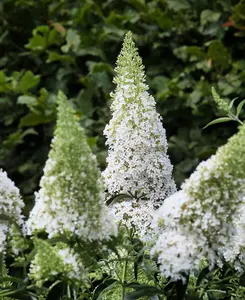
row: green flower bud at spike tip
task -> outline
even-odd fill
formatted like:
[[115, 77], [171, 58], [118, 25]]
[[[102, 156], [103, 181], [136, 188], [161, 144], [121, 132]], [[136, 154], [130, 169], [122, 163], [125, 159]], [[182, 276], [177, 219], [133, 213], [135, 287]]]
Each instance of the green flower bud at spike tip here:
[[6, 172], [5, 172], [0, 169], [0, 253], [4, 251], [6, 244], [7, 237], [12, 234], [12, 225], [14, 224], [21, 227], [23, 224], [23, 216], [21, 211], [24, 206], [23, 202], [20, 195], [19, 190], [15, 185], [14, 182], [9, 179]]
[[227, 144], [219, 148], [216, 154], [212, 156], [207, 161], [201, 162], [194, 173], [184, 183], [181, 190], [165, 200], [162, 206], [155, 214], [153, 221], [153, 226], [158, 234], [158, 239], [151, 253], [158, 255], [158, 260], [161, 265], [162, 274], [167, 277], [170, 276], [174, 279], [183, 279], [183, 273], [188, 273], [196, 269], [198, 269], [203, 258], [207, 259], [211, 268], [215, 265], [223, 266], [224, 261], [235, 264], [236, 269], [244, 272], [245, 268], [244, 261], [245, 251], [244, 247], [245, 243], [245, 146], [245, 125], [243, 125], [237, 134], [230, 138]]
[[45, 231], [51, 237], [60, 235], [75, 236], [87, 241], [109, 239], [116, 231], [115, 225], [113, 224], [105, 206], [103, 193], [104, 189], [101, 179], [101, 175], [97, 165], [96, 158], [92, 153], [87, 143], [84, 131], [80, 126], [72, 109], [63, 93], [59, 91], [58, 98], [58, 108], [57, 125], [54, 134], [49, 155], [40, 184], [41, 189], [36, 195], [36, 202], [29, 219], [27, 223], [28, 233], [32, 234], [36, 232]]
[[129, 194], [133, 195], [135, 199], [112, 204], [112, 209], [115, 213], [116, 218], [127, 226], [133, 224], [136, 228], [142, 237], [146, 237], [151, 221], [151, 214], [163, 201], [168, 196], [176, 191], [175, 183], [172, 178], [172, 166], [167, 154], [167, 143], [165, 130], [162, 125], [160, 116], [156, 111], [154, 98], [148, 94], [148, 87], [145, 82], [144, 66], [132, 39], [132, 33], [128, 32], [125, 37], [122, 50], [118, 57], [117, 64], [115, 71], [117, 75], [114, 79], [116, 86], [115, 92], [111, 94], [113, 101], [111, 106], [112, 118], [104, 131], [109, 149], [107, 161], [108, 165], [103, 174], [104, 180], [110, 196], [121, 194]]
[[220, 97], [216, 91], [214, 87], [213, 86], [211, 90], [212, 92], [213, 98], [217, 105], [219, 109], [225, 111], [223, 112], [229, 113], [229, 103], [221, 98]]

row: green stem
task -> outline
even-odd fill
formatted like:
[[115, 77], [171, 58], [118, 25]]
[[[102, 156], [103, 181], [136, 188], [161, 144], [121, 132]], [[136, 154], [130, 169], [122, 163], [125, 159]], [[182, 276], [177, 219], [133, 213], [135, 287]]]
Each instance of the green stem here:
[[124, 262], [123, 268], [122, 279], [122, 300], [124, 299], [125, 293], [125, 284], [127, 273], [127, 269], [128, 261], [127, 258]]
[[4, 257], [3, 253], [0, 253], [0, 277], [4, 276], [3, 275], [4, 260]]
[[73, 290], [73, 299], [76, 300], [77, 300], [77, 297], [75, 287]]
[[[122, 285], [122, 300], [124, 299], [125, 293], [125, 283], [127, 275], [128, 260], [130, 254], [127, 250], [127, 255], [124, 262], [123, 267], [122, 277], [121, 281]], [[127, 232], [128, 236], [130, 242], [132, 242], [132, 239], [134, 235], [134, 229], [132, 228], [128, 229], [128, 227], [126, 227]]]
[[2, 290], [4, 291], [0, 293], [0, 297], [3, 297], [12, 295], [17, 294], [17, 293], [25, 290], [25, 287], [21, 287], [21, 288], [14, 290], [8, 290], [6, 291]]
[[[27, 276], [27, 267], [26, 263], [24, 263], [23, 268], [23, 275], [25, 279]], [[24, 259], [24, 254], [22, 250], [21, 253], [21, 254]]]
[[71, 297], [71, 293], [69, 283], [67, 286], [67, 295], [70, 300]]
[[238, 122], [239, 124], [243, 125], [243, 122], [237, 117], [239, 116], [236, 116], [232, 113], [230, 113], [230, 116], [229, 115], [229, 114], [227, 115], [233, 119], [233, 120]]

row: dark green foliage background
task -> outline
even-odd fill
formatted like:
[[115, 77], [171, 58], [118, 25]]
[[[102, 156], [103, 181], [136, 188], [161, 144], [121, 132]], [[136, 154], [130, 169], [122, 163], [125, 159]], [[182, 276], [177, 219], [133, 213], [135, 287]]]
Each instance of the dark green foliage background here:
[[55, 121], [55, 96], [59, 88], [65, 92], [74, 106], [89, 137], [89, 142], [97, 154], [101, 167], [105, 166], [106, 150], [102, 133], [105, 125], [109, 119], [110, 93], [113, 89], [112, 79], [116, 58], [119, 53], [124, 35], [129, 30], [133, 31], [135, 41], [146, 67], [147, 81], [150, 87], [150, 91], [157, 101], [157, 108], [163, 118], [163, 124], [167, 131], [169, 146], [169, 154], [175, 167], [174, 175], [178, 185], [191, 173], [199, 161], [207, 158], [236, 131], [236, 124], [232, 122], [213, 126], [205, 130], [201, 129], [210, 121], [220, 115], [211, 96], [212, 84], [222, 97], [230, 99], [239, 96], [241, 101], [245, 96], [245, 47], [245, 1], [219, 0], [106, 0], [86, 0], [82, 1], [66, 0], [1, 0], [0, 7], [0, 165], [19, 186], [28, 206], [32, 204], [33, 192], [38, 189], [38, 184], [48, 152]]

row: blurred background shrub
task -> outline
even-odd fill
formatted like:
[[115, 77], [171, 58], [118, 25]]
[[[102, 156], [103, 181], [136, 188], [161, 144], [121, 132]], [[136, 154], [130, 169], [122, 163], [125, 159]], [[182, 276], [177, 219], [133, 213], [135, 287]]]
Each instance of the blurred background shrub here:
[[60, 89], [66, 93], [81, 119], [81, 124], [85, 127], [89, 142], [97, 155], [101, 168], [105, 168], [106, 149], [102, 132], [110, 117], [110, 93], [114, 87], [112, 83], [115, 61], [121, 47], [124, 34], [131, 30], [146, 69], [147, 79], [152, 94], [156, 99], [158, 112], [162, 115], [169, 142], [169, 155], [175, 167], [174, 176], [179, 186], [200, 161], [206, 159], [236, 131], [236, 124], [231, 122], [202, 129], [209, 121], [221, 115], [211, 97], [211, 85], [225, 99], [231, 99], [238, 96], [241, 101], [245, 96], [245, 1], [221, 0], [83, 0], [1, 0], [0, 5], [0, 167], [5, 169], [20, 188], [27, 204], [27, 211], [32, 204], [34, 191], [38, 190], [38, 184], [48, 152], [56, 114], [56, 93]]

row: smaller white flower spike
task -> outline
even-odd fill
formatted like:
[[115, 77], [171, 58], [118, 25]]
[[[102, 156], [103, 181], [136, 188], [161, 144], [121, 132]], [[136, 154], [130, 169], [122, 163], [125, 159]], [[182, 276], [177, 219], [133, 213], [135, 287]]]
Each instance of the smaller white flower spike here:
[[245, 125], [243, 125], [237, 134], [230, 138], [227, 144], [219, 148], [216, 154], [206, 161], [199, 164], [196, 170], [182, 186], [182, 190], [166, 199], [161, 208], [155, 212], [153, 219], [153, 226], [158, 236], [157, 241], [152, 250], [152, 255], [156, 254], [161, 265], [161, 269], [163, 276], [170, 276], [174, 279], [184, 279], [184, 274], [188, 274], [198, 268], [201, 262], [205, 258], [208, 262], [211, 269], [215, 265], [222, 266], [225, 261], [234, 264], [237, 270], [244, 272], [245, 268], [244, 260], [245, 256], [245, 159]]
[[70, 106], [64, 94], [60, 92], [58, 96], [58, 111], [57, 124], [48, 159], [44, 169], [44, 174], [40, 183], [41, 189], [36, 195], [36, 202], [29, 219], [27, 223], [28, 234], [34, 234], [41, 231], [48, 233], [49, 238], [60, 235], [75, 236], [85, 241], [101, 240], [110, 239], [111, 235], [116, 234], [116, 227], [113, 222], [104, 203], [104, 190], [99, 169], [98, 170], [96, 159], [87, 143], [84, 131], [80, 126], [76, 118], [75, 113]]
[[9, 179], [6, 172], [5, 172], [0, 169], [0, 253], [4, 252], [8, 235], [12, 236], [11, 235], [12, 231], [12, 224], [16, 224], [17, 226], [22, 227], [23, 221], [22, 209], [24, 205], [23, 201], [20, 195], [19, 189], [15, 186], [14, 182]]
[[127, 215], [126, 217], [128, 224], [132, 218], [134, 225], [138, 230], [139, 234], [144, 235], [147, 228], [143, 225], [142, 220], [146, 219], [147, 224], [150, 222], [151, 214], [155, 208], [160, 206], [164, 199], [176, 191], [175, 183], [172, 178], [172, 166], [167, 154], [167, 143], [165, 130], [162, 125], [160, 116], [156, 111], [154, 98], [148, 94], [148, 87], [145, 82], [145, 75], [143, 66], [132, 38], [131, 31], [126, 35], [120, 55], [118, 56], [117, 65], [115, 71], [117, 75], [114, 79], [114, 83], [117, 85], [115, 92], [111, 94], [113, 101], [111, 106], [112, 118], [104, 131], [109, 149], [107, 161], [108, 165], [103, 174], [104, 180], [110, 197], [119, 194], [131, 194], [136, 199], [115, 204], [113, 208], [117, 215], [117, 219], [121, 219], [124, 211]]
[[51, 280], [55, 278], [55, 276], [60, 275], [64, 277], [73, 281], [81, 282], [85, 283], [87, 280], [87, 272], [84, 266], [80, 256], [71, 248], [61, 243], [55, 246], [50, 245], [48, 242], [40, 239], [34, 239], [34, 243], [36, 251], [35, 256], [31, 263], [29, 277], [36, 281], [37, 286], [42, 286], [45, 281]]

